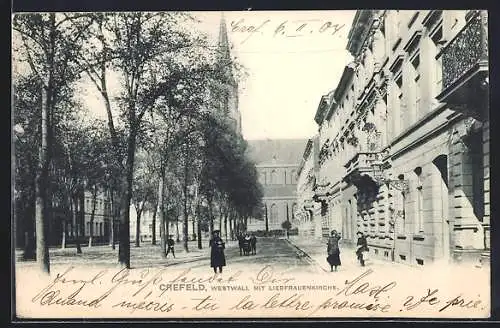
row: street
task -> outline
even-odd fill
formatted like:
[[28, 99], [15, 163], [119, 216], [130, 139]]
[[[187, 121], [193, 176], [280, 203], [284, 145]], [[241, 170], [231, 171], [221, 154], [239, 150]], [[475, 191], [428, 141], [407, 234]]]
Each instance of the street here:
[[[228, 241], [225, 252], [227, 265], [224, 269], [228, 271], [236, 270], [257, 270], [268, 265], [286, 269], [287, 272], [317, 272], [319, 268], [302, 253], [284, 239], [272, 238], [259, 238], [257, 244], [257, 255], [240, 256], [237, 241]], [[173, 267], [177, 269], [186, 269], [201, 270], [205, 268], [210, 272], [210, 249], [204, 239], [202, 251], [197, 248], [197, 242], [191, 240], [188, 245], [189, 253], [185, 252], [182, 246], [182, 242], [175, 245], [176, 259], [170, 253], [166, 259], [162, 258], [159, 245], [153, 245], [145, 242], [139, 247], [131, 246], [131, 265], [132, 269], [146, 268]], [[100, 267], [113, 267], [117, 265], [118, 245], [114, 251], [109, 245], [104, 246], [82, 247], [82, 254], [76, 254], [76, 248], [56, 249], [50, 249], [51, 266], [53, 270], [70, 265], [77, 267], [83, 266]], [[35, 265], [35, 261], [18, 261], [17, 266], [20, 270], [24, 267], [30, 267]], [[16, 255], [16, 259], [20, 257], [19, 250]]]

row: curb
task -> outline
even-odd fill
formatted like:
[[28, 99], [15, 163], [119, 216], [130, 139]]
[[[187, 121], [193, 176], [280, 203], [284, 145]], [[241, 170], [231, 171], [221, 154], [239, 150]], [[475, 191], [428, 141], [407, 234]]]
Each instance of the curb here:
[[315, 265], [320, 272], [329, 272], [323, 268], [320, 264], [307, 253], [299, 247], [297, 246], [291, 241], [287, 239], [285, 239], [288, 243], [289, 244], [297, 250], [297, 255], [299, 258], [303, 258], [310, 264]]

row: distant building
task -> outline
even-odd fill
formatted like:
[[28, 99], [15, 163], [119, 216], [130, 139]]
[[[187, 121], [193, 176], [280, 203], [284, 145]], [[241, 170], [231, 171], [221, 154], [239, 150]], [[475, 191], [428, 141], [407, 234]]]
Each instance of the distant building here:
[[308, 140], [300, 139], [279, 139], [273, 140], [267, 139], [265, 140], [249, 140], [249, 157], [256, 163], [256, 167], [259, 175], [259, 181], [263, 188], [264, 195], [262, 217], [249, 219], [247, 229], [250, 231], [265, 231], [282, 230], [282, 222], [289, 220], [292, 224], [292, 229], [297, 227], [295, 223], [295, 214], [297, 207], [296, 187], [297, 183], [297, 172], [304, 146]]

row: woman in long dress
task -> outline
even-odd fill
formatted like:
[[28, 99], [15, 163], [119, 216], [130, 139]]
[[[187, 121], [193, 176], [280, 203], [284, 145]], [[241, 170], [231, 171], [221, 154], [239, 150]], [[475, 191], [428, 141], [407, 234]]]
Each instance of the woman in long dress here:
[[331, 271], [337, 271], [337, 266], [341, 266], [340, 256], [339, 241], [341, 238], [340, 234], [335, 230], [331, 231], [331, 235], [328, 240], [327, 246], [327, 250], [328, 254], [327, 261], [330, 265], [331, 267]]
[[211, 266], [216, 274], [217, 273], [217, 267], [222, 274], [222, 266], [226, 266], [225, 253], [224, 255], [225, 244], [223, 240], [219, 237], [219, 231], [214, 231], [213, 236], [209, 243], [211, 250]]

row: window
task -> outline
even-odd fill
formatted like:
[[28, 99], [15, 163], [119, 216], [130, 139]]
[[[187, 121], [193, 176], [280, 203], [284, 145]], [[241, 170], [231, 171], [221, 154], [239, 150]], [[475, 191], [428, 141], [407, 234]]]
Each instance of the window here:
[[[435, 93], [436, 95], [440, 93], [442, 89], [442, 57], [440, 57], [434, 61], [434, 76], [433, 80], [435, 83]], [[433, 42], [434, 47], [434, 59], [436, 55], [437, 56], [440, 50], [442, 40], [443, 36], [442, 26], [440, 24], [434, 31], [431, 37]]]
[[297, 183], [296, 182], [296, 170], [292, 170], [291, 173], [291, 177], [290, 177], [292, 185], [293, 184]]
[[286, 169], [284, 172], [284, 184], [285, 184], [289, 183], [287, 182], [287, 178]]
[[272, 170], [271, 175], [271, 184], [277, 184], [277, 174], [276, 170]]
[[270, 222], [273, 223], [277, 223], [278, 219], [278, 209], [276, 204], [272, 204], [271, 206], [270, 217]]
[[417, 113], [417, 117], [418, 117], [420, 112], [421, 112], [420, 106], [421, 102], [421, 98], [420, 77], [420, 73], [419, 69], [420, 61], [420, 57], [417, 53], [412, 61], [412, 65], [414, 70], [414, 80], [415, 106], [415, 112]]
[[[395, 95], [396, 93], [395, 106], [396, 110], [399, 110], [400, 117], [399, 118], [399, 126], [402, 128], [399, 130], [403, 130], [405, 126], [405, 111], [403, 99], [402, 84], [402, 77], [400, 74], [399, 78], [397, 78], [396, 82], [396, 86]], [[395, 133], [399, 132], [397, 128]]]
[[90, 222], [87, 222], [86, 225], [86, 235], [90, 235]]

